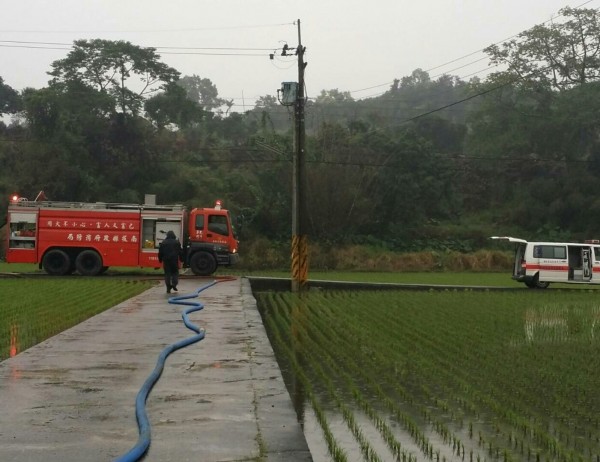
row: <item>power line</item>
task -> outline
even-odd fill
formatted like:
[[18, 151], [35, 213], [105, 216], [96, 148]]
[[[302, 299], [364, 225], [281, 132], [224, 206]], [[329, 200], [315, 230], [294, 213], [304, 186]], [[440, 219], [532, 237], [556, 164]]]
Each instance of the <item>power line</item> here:
[[435, 79], [433, 78], [439, 77], [443, 75], [447, 75], [447, 74], [464, 68], [472, 65], [479, 62], [489, 59], [486, 55], [485, 57], [475, 60], [463, 65], [449, 70], [443, 73], [437, 74], [433, 76], [430, 76], [430, 78]]
[[[457, 62], [482, 52], [489, 47], [486, 47], [451, 60], [439, 65], [429, 68], [424, 71], [428, 73], [435, 70]], [[392, 81], [356, 90], [349, 91], [351, 93], [355, 93], [372, 89], [384, 86], [391, 86], [394, 82]], [[494, 43], [490, 46], [501, 44], [518, 36], [524, 31], [522, 31], [507, 38]], [[596, 0], [588, 0], [583, 3], [574, 7], [575, 9], [580, 8]], [[466, 67], [467, 65], [435, 75], [434, 77], [443, 75], [449, 72]], [[550, 19], [539, 24], [545, 24], [552, 21], [554, 19]], [[467, 76], [471, 76], [477, 73], [483, 72], [485, 70], [480, 70]], [[470, 63], [472, 64], [487, 58], [485, 57]], [[373, 95], [365, 97], [366, 98], [373, 97]], [[386, 92], [383, 92], [376, 95], [377, 96]], [[561, 14], [556, 17], [562, 16]]]
[[49, 46], [45, 46], [23, 45], [8, 45], [0, 44], [0, 47], [5, 48], [18, 48], [33, 49], [37, 49], [58, 50], [69, 50], [72, 48], [62, 48]]
[[56, 34], [90, 34], [113, 33], [150, 33], [173, 32], [194, 32], [203, 31], [226, 30], [232, 30], [253, 29], [277, 27], [294, 25], [294, 23], [277, 23], [275, 24], [254, 25], [238, 26], [219, 26], [199, 28], [156, 29], [122, 30], [12, 30], [6, 29], [1, 31], [5, 33], [33, 33]]
[[[214, 56], [253, 56], [266, 57], [268, 52], [272, 52], [272, 49], [250, 48], [215, 48], [187, 47], [144, 47], [147, 48], [154, 48], [162, 55], [191, 55]], [[0, 47], [5, 48], [49, 49], [56, 50], [71, 50], [74, 48], [66, 44], [47, 42], [28, 42], [6, 41], [0, 41]], [[164, 49], [199, 50], [215, 50], [248, 51], [265, 51], [265, 53], [235, 53], [188, 51], [158, 51]], [[56, 47], [50, 45], [64, 45], [69, 47]]]
[[29, 44], [42, 45], [56, 45], [67, 46], [71, 47], [72, 45], [71, 43], [57, 42], [49, 42], [27, 41], [5, 40], [0, 40], [0, 43], [21, 44], [26, 44], [31, 45]]
[[[436, 158], [442, 160], [454, 160], [462, 162], [478, 161], [507, 163], [512, 162], [521, 162], [526, 161], [532, 164], [579, 164], [584, 165], [597, 164], [599, 161], [589, 160], [567, 159], [545, 159], [541, 158], [537, 159], [514, 157], [507, 158], [503, 157], [477, 156], [453, 155], [445, 155], [438, 153], [431, 153], [432, 158]], [[287, 164], [291, 163], [291, 159], [261, 159], [252, 158], [248, 159], [174, 159], [156, 160], [157, 163], [168, 163], [209, 164], [242, 163], [256, 163]], [[307, 159], [305, 163], [315, 165], [345, 166], [354, 167], [375, 167], [379, 168], [400, 165], [401, 161], [385, 161], [381, 162], [353, 161], [323, 160]], [[263, 152], [255, 150], [246, 150], [249, 152]]]
[[[522, 157], [499, 157], [466, 155], [462, 154], [441, 153], [431, 153], [432, 158], [436, 158], [442, 160], [453, 160], [463, 162], [477, 161], [492, 162], [522, 162], [525, 160], [533, 164], [579, 164], [583, 165], [598, 164], [597, 160], [567, 159], [553, 159]], [[291, 158], [262, 159], [254, 157], [247, 159], [242, 159], [238, 158], [220, 159], [159, 159], [154, 161], [160, 163], [180, 163], [213, 164], [236, 163], [291, 163]], [[306, 162], [310, 164], [317, 165], [349, 166], [360, 167], [385, 167], [396, 164], [398, 162], [383, 162], [355, 161], [323, 160], [307, 159]], [[193, 149], [198, 153], [224, 152], [235, 153], [264, 153], [265, 149], [256, 148], [250, 147], [246, 148], [240, 147], [202, 147]], [[35, 140], [13, 139], [4, 139], [0, 138], [0, 142], [29, 142], [33, 143], [38, 142]], [[280, 155], [287, 155], [288, 153], [277, 150], [273, 153]], [[393, 154], [406, 154], [406, 152], [397, 152]]]
[[[462, 99], [431, 110], [398, 122], [399, 124], [406, 123], [449, 108], [483, 95], [487, 94], [522, 80], [524, 78], [518, 77], [511, 79], [504, 83], [467, 97]], [[552, 64], [546, 67], [537, 70], [524, 77], [530, 77], [547, 71], [552, 68]], [[588, 0], [585, 4], [595, 0]]]
[[[236, 47], [189, 47], [167, 46], [158, 46], [154, 47], [142, 47], [145, 48], [164, 49], [187, 50], [221, 50], [238, 51], [263, 51], [272, 52], [272, 48], [258, 48]], [[0, 40], [0, 43], [16, 44], [39, 45], [57, 45], [73, 47], [73, 43], [58, 42], [50, 42], [28, 41], [6, 40]]]
[[[154, 49], [161, 50], [159, 54], [170, 55], [226, 56], [234, 56], [265, 57], [259, 53], [245, 53], [246, 51], [259, 51], [272, 52], [271, 48], [220, 47], [183, 47], [155, 46]], [[72, 48], [72, 44], [60, 42], [40, 42], [28, 41], [0, 40], [0, 47], [7, 48], [66, 50], [71, 48], [56, 48], [53, 46], [67, 46]], [[142, 30], [133, 32], [153, 32], [168, 31], [173, 32], [207, 30], [259, 28], [295, 25], [294, 23], [279, 23], [275, 24], [221, 27], [178, 29], [152, 30]], [[428, 72], [462, 60], [485, 50], [481, 49], [425, 70]], [[488, 58], [484, 57], [440, 74], [433, 76], [433, 78], [464, 68]], [[393, 82], [384, 83], [351, 91], [349, 93], [355, 93], [385, 86], [390, 86]], [[489, 70], [489, 65], [488, 67], [458, 78], [463, 79]], [[500, 44], [520, 35], [522, 32], [497, 42], [491, 46]], [[363, 97], [362, 99], [372, 98], [384, 94], [385, 91]], [[580, 8], [596, 0], [588, 0], [573, 8]], [[2, 32], [45, 32], [43, 31], [14, 31], [6, 30]], [[221, 51], [243, 51], [244, 53], [224, 53]], [[106, 31], [85, 31], [86, 33], [95, 32], [108, 32]], [[192, 51], [194, 50], [208, 50], [209, 52]], [[191, 50], [189, 51], [167, 51], [169, 50]], [[553, 21], [549, 19], [541, 24]], [[74, 33], [78, 31], [63, 31]], [[127, 31], [111, 31], [115, 32], [129, 32]], [[211, 51], [220, 51], [216, 53]]]
[[[524, 79], [530, 77], [549, 71], [553, 67], [552, 64], [534, 71], [523, 77], [518, 76], [511, 79], [502, 84], [498, 85], [462, 99], [437, 108], [420, 114], [400, 121], [396, 123], [397, 125], [407, 123], [460, 104], [470, 100], [484, 95], [493, 92]], [[385, 128], [387, 127], [380, 127], [367, 131], [367, 133], [375, 133], [381, 128]], [[387, 128], [391, 125], [390, 123]]]
[[214, 56], [246, 56], [261, 57], [265, 58], [269, 55], [266, 53], [220, 53], [198, 52], [175, 52], [161, 51], [160, 54], [163, 55], [191, 55]]

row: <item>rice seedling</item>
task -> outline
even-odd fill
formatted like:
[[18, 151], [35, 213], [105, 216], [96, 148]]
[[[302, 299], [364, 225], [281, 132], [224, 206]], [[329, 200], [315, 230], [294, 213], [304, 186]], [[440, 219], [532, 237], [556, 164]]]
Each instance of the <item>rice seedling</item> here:
[[308, 399], [317, 418], [317, 420], [322, 429], [329, 453], [334, 462], [347, 462], [347, 456], [344, 450], [335, 439], [326, 418], [321, 406], [312, 390], [311, 382], [307, 378], [294, 353], [283, 339], [280, 332], [281, 320], [277, 315], [277, 310], [274, 311], [275, 316], [269, 318], [265, 321], [269, 329], [268, 331], [273, 343], [283, 350], [292, 365], [292, 367], [298, 378], [304, 385]]
[[[425, 460], [600, 461], [599, 413], [600, 398], [596, 390], [600, 372], [600, 343], [598, 335], [600, 304], [595, 299], [593, 291], [559, 292], [478, 293], [449, 290], [445, 292], [310, 292], [300, 300], [292, 294], [257, 294], [263, 318], [277, 317], [278, 336], [290, 346], [287, 354], [279, 355], [280, 361], [288, 361], [292, 353], [312, 387], [316, 402], [339, 401], [337, 407], [351, 426], [353, 418], [348, 412], [356, 412], [350, 403], [367, 416], [397, 460], [418, 458], [407, 447], [407, 436]], [[374, 456], [362, 440], [362, 455], [367, 461]], [[360, 440], [360, 428], [351, 432]], [[440, 436], [432, 439], [430, 431]]]
[[50, 279], [30, 280], [2, 279], [0, 283], [0, 291], [2, 302], [0, 306], [0, 361], [12, 356], [109, 308], [150, 288], [154, 283], [146, 281], [102, 280], [90, 279], [54, 280]]

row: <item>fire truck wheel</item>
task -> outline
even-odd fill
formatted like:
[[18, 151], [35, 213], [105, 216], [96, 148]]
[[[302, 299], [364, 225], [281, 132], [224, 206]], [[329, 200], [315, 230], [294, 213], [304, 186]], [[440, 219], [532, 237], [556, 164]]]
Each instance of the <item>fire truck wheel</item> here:
[[59, 249], [52, 249], [46, 253], [43, 259], [42, 265], [44, 269], [48, 274], [57, 276], [64, 275], [68, 273], [71, 266], [71, 262], [67, 253]]
[[85, 276], [95, 276], [101, 273], [103, 267], [103, 263], [101, 257], [96, 251], [92, 250], [85, 250], [80, 252], [75, 261], [75, 266], [78, 273]]
[[216, 261], [213, 255], [207, 252], [199, 251], [192, 255], [190, 262], [190, 267], [195, 275], [204, 276], [212, 275], [215, 271], [217, 266]]

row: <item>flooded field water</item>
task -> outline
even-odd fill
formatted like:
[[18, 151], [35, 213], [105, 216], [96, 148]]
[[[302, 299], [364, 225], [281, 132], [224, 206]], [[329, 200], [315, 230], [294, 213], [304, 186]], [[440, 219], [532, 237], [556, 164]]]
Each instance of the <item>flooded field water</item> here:
[[516, 294], [454, 292], [430, 293], [396, 292], [369, 293], [325, 292], [306, 295], [301, 299], [291, 294], [258, 294], [259, 307], [304, 432], [315, 461], [465, 461], [472, 462], [495, 461], [595, 461], [600, 461], [600, 397], [596, 391], [600, 376], [600, 344], [597, 333], [599, 304], [591, 293], [525, 292]]

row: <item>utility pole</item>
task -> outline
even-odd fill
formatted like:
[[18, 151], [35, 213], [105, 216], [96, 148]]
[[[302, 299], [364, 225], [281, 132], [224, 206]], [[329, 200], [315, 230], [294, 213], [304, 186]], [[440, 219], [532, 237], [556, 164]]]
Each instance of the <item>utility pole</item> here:
[[[304, 71], [307, 64], [304, 60], [305, 49], [302, 44], [300, 20], [298, 18], [297, 22], [298, 34], [298, 45], [295, 51], [298, 64], [298, 82], [282, 82], [282, 89], [277, 91], [283, 95], [279, 101], [283, 106], [294, 106], [294, 147], [292, 157], [292, 231], [291, 254], [291, 292], [300, 292], [307, 289], [308, 273], [308, 239], [307, 235], [308, 227], [305, 154], [305, 118]], [[292, 49], [286, 44], [282, 47], [281, 56], [291, 56]], [[269, 59], [274, 59], [274, 52]]]
[[305, 121], [304, 110], [305, 106], [304, 83], [304, 71], [307, 64], [304, 61], [304, 48], [301, 41], [301, 27], [299, 18], [297, 22], [298, 32], [298, 45], [296, 51], [298, 66], [298, 82], [297, 95], [294, 104], [294, 117], [295, 129], [293, 162], [292, 203], [292, 240], [291, 253], [292, 265], [291, 269], [292, 275], [292, 281], [291, 288], [292, 292], [300, 292], [307, 289], [308, 273], [308, 252], [306, 182], [305, 147]]

